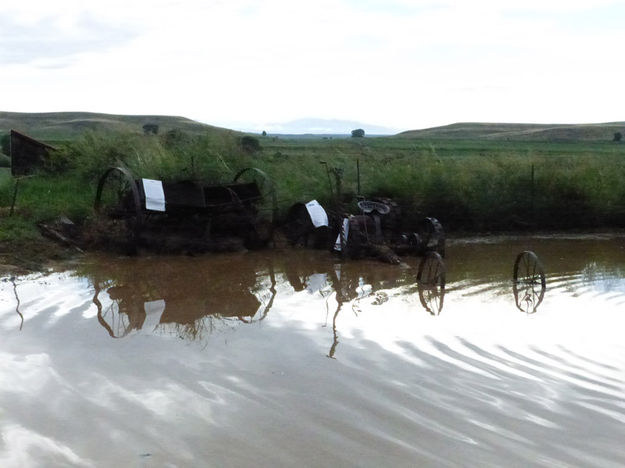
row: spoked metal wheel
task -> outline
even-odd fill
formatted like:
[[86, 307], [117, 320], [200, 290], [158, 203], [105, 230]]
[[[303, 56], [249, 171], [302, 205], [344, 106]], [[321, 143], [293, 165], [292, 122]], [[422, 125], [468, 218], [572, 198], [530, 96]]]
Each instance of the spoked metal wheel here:
[[118, 226], [123, 224], [127, 232], [128, 240], [132, 243], [136, 243], [143, 220], [142, 217], [141, 198], [139, 189], [131, 173], [125, 167], [112, 167], [107, 170], [100, 179], [98, 184], [94, 206], [96, 213], [102, 217], [117, 223], [113, 223], [110, 228], [115, 229], [114, 224]]
[[513, 275], [513, 281], [516, 283], [522, 283], [536, 285], [540, 285], [543, 289], [546, 285], [546, 280], [544, 270], [542, 264], [534, 252], [530, 251], [524, 251], [518, 255], [515, 261]]
[[517, 308], [522, 311], [530, 314], [535, 312], [542, 301], [546, 290], [546, 279], [543, 265], [533, 251], [524, 251], [519, 254], [515, 260], [513, 272], [513, 292]]
[[420, 263], [418, 268], [417, 279], [419, 298], [422, 305], [431, 315], [438, 315], [442, 311], [445, 292], [446, 276], [446, 268], [441, 256], [438, 252], [426, 252]]
[[430, 217], [426, 217], [418, 224], [417, 233], [421, 242], [421, 250], [423, 253], [431, 251], [438, 252], [443, 258], [445, 255], [445, 237], [443, 228], [440, 222], [436, 218]]

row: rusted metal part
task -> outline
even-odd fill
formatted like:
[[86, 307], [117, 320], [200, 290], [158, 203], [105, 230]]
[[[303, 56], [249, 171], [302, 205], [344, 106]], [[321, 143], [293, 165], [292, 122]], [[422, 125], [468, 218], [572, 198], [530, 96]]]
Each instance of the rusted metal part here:
[[423, 254], [429, 251], [434, 251], [439, 253], [444, 259], [445, 255], [445, 236], [443, 228], [440, 222], [435, 217], [425, 217], [419, 224], [417, 231], [417, 233], [421, 240], [421, 253]]
[[[271, 220], [272, 224], [276, 222], [278, 209], [277, 197], [274, 183], [271, 179], [265, 172], [258, 168], [250, 167], [240, 170], [233, 179], [234, 184], [247, 177], [252, 178], [259, 189], [258, 200], [269, 198], [271, 213]], [[261, 183], [255, 182], [258, 178]]]
[[56, 148], [26, 135], [15, 130], [10, 130], [10, 138], [9, 155], [11, 158], [11, 173], [15, 176], [26, 175], [30, 174], [37, 169], [43, 167], [49, 157], [49, 153], [56, 150]]
[[141, 199], [141, 193], [139, 187], [130, 171], [126, 168], [122, 166], [108, 168], [99, 180], [94, 205], [94, 209], [96, 213], [101, 214], [102, 206], [102, 194], [105, 186], [108, 180], [118, 174], [122, 177], [121, 181], [123, 186], [118, 187], [118, 199], [115, 208], [120, 210], [115, 216], [123, 218], [130, 224], [130, 231], [131, 235], [130, 240], [131, 245], [136, 245], [143, 223], [143, 215]]
[[[267, 222], [259, 213], [259, 207], [268, 192], [273, 204], [276, 200], [272, 182], [264, 172], [251, 168], [240, 171], [233, 182], [224, 184], [203, 185], [193, 181], [185, 181], [170, 183], [161, 183], [164, 198], [163, 211], [150, 209], [146, 203], [146, 193], [141, 180], [136, 180], [127, 168], [120, 166], [109, 168], [99, 180], [94, 207], [100, 215], [122, 220], [128, 224], [130, 244], [136, 244], [140, 241], [161, 249], [173, 251], [186, 248], [195, 251], [229, 250], [236, 244], [227, 239], [239, 237], [248, 248], [257, 248], [267, 243], [272, 235], [272, 222]], [[119, 184], [106, 198], [103, 194], [115, 183]], [[104, 209], [105, 198], [107, 203], [112, 201], [112, 206]], [[263, 180], [260, 184], [249, 174]], [[272, 208], [272, 219], [276, 208]]]
[[373, 256], [392, 264], [400, 263], [399, 255], [415, 255], [422, 256], [431, 251], [438, 252], [441, 256], [445, 256], [445, 235], [441, 224], [436, 218], [426, 217], [418, 224], [416, 232], [401, 232], [401, 210], [396, 202], [387, 198], [377, 198], [369, 200], [361, 200], [357, 203], [360, 213], [338, 215], [328, 210], [329, 228], [315, 228], [307, 211], [304, 203], [295, 203], [289, 210], [283, 230], [292, 245], [299, 244], [316, 247], [326, 248], [337, 251], [342, 257], [354, 259]]
[[[289, 209], [286, 215], [286, 220], [282, 228], [285, 236], [292, 246], [299, 245], [320, 249], [328, 249], [338, 233], [328, 226], [323, 226], [315, 228], [307, 209], [305, 203], [295, 203]], [[331, 213], [327, 213], [330, 226], [336, 225], [335, 219]]]

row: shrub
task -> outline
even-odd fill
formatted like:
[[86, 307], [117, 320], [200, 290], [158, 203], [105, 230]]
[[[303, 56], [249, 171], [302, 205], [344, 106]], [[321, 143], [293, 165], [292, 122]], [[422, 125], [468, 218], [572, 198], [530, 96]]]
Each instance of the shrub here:
[[240, 141], [241, 148], [248, 153], [253, 154], [261, 150], [260, 142], [257, 138], [250, 136], [243, 136]]
[[154, 135], [158, 134], [159, 128], [158, 124], [151, 123], [147, 123], [143, 125], [143, 128], [144, 134], [149, 135], [151, 134]]

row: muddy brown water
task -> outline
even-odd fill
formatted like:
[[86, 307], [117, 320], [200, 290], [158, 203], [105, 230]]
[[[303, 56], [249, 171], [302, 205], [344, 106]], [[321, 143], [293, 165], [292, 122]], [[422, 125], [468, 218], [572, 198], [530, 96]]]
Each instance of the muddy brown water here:
[[[610, 235], [561, 237], [501, 237], [457, 240], [447, 245], [447, 281], [442, 310], [426, 311], [415, 283], [417, 258], [395, 267], [373, 261], [341, 262], [326, 252], [298, 250], [188, 257], [119, 258], [93, 255], [45, 274], [3, 279], [0, 285], [0, 466], [267, 466], [623, 466], [625, 454], [625, 237]], [[515, 254], [527, 249], [535, 251], [544, 264], [548, 279], [544, 299], [532, 314], [519, 310], [510, 285]]]

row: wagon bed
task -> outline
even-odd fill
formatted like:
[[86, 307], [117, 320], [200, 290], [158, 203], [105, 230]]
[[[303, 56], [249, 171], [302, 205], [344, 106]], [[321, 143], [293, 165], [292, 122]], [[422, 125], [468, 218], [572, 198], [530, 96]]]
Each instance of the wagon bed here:
[[[248, 168], [239, 172], [232, 182], [217, 184], [205, 184], [195, 181], [162, 182], [150, 179], [136, 179], [126, 167], [111, 167], [101, 177], [98, 185], [94, 207], [100, 217], [112, 220], [122, 220], [129, 243], [135, 244], [143, 238], [158, 234], [164, 243], [167, 236], [187, 236], [191, 244], [201, 237], [204, 242], [221, 234], [248, 238], [250, 232], [257, 231], [261, 223], [272, 225], [276, 209], [275, 191], [271, 182], [265, 173], [255, 168]], [[155, 185], [160, 198], [155, 205], [153, 198], [146, 194], [146, 182]]]

